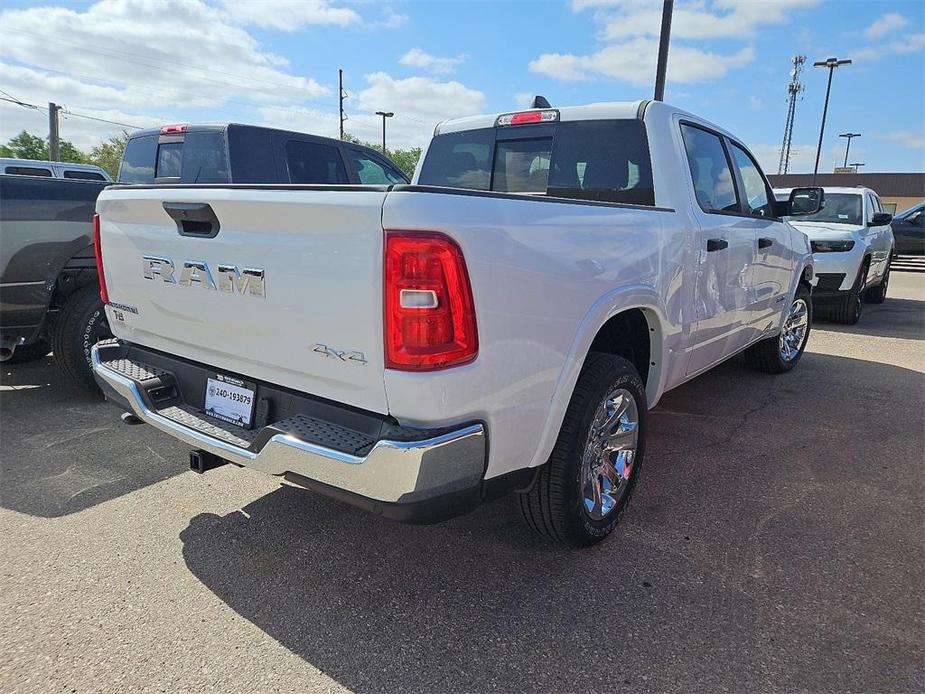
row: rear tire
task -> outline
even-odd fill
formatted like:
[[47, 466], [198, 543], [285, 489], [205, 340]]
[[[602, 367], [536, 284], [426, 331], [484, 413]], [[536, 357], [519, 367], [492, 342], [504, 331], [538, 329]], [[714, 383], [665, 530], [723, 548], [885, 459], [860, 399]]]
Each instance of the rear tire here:
[[634, 365], [620, 356], [591, 352], [587, 358], [567, 409], [554, 449], [547, 463], [541, 467], [531, 489], [519, 495], [520, 509], [527, 524], [537, 532], [570, 547], [585, 547], [604, 539], [614, 530], [631, 497], [644, 458], [647, 415], [647, 405], [644, 385]]
[[860, 269], [855, 282], [848, 294], [840, 303], [835, 306], [831, 314], [832, 320], [849, 325], [853, 325], [857, 323], [861, 317], [863, 304], [862, 299], [863, 288], [866, 282], [869, 269], [869, 265], [866, 261]]
[[[796, 366], [802, 356], [809, 338], [813, 314], [813, 309], [810, 289], [802, 283], [798, 287], [780, 334], [760, 341], [745, 350], [745, 358], [751, 367], [766, 373], [777, 374], [787, 372]], [[805, 328], [800, 336], [799, 332], [801, 327]], [[790, 339], [785, 350], [786, 338]]]
[[886, 300], [892, 262], [888, 261], [885, 272], [880, 284], [867, 290], [864, 294], [864, 299], [867, 303], [876, 304], [881, 304]]
[[51, 336], [55, 361], [64, 374], [82, 389], [92, 392], [100, 392], [94, 379], [90, 359], [90, 351], [97, 341], [111, 336], [98, 287], [93, 283], [74, 292], [60, 310], [54, 325]]
[[52, 350], [49, 344], [46, 340], [42, 339], [35, 343], [17, 348], [9, 358], [4, 362], [8, 364], [25, 363], [38, 360], [46, 356]]

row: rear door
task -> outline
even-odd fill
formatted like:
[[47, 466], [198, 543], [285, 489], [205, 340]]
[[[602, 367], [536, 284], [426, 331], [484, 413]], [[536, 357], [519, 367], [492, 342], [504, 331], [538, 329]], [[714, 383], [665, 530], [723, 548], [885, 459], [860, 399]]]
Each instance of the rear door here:
[[360, 190], [342, 186], [324, 189], [221, 187], [177, 189], [130, 187], [107, 190], [97, 204], [101, 219], [101, 242], [110, 306], [106, 309], [115, 336], [210, 366], [217, 371], [269, 382], [376, 412], [387, 413], [383, 379], [381, 210], [386, 191]]
[[749, 339], [748, 323], [755, 297], [754, 287], [751, 277], [757, 239], [753, 218], [742, 214], [733, 167], [722, 136], [698, 125], [681, 123], [681, 132], [693, 187], [692, 213], [700, 227], [699, 256], [700, 260], [694, 292], [695, 299], [696, 321], [692, 337], [692, 347], [687, 373], [693, 374], [703, 370], [745, 346]]

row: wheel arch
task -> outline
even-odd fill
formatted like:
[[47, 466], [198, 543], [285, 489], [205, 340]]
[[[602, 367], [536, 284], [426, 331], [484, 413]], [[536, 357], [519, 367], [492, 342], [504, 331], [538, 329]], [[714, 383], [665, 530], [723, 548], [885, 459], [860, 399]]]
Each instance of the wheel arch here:
[[645, 383], [647, 403], [651, 409], [663, 392], [667, 372], [666, 355], [666, 340], [668, 322], [659, 297], [651, 287], [633, 287], [615, 291], [603, 297], [588, 310], [580, 324], [569, 354], [564, 364], [550, 403], [550, 407], [539, 444], [529, 466], [536, 466], [545, 462], [553, 448], [567, 408], [582, 368], [589, 354], [595, 350], [628, 358], [639, 370], [641, 360], [646, 360], [640, 375]]

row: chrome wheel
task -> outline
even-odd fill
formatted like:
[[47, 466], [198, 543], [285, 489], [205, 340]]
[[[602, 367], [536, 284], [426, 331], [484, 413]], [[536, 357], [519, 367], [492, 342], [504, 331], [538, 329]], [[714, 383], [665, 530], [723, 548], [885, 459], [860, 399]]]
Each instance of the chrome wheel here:
[[806, 301], [802, 298], [796, 298], [792, 304], [779, 338], [779, 351], [782, 361], [789, 362], [798, 356], [805, 341], [808, 329], [808, 307]]
[[602, 520], [614, 510], [628, 487], [637, 447], [639, 420], [637, 405], [631, 393], [624, 389], [615, 389], [604, 399], [595, 412], [582, 456], [581, 470], [582, 500], [585, 511], [592, 520]]

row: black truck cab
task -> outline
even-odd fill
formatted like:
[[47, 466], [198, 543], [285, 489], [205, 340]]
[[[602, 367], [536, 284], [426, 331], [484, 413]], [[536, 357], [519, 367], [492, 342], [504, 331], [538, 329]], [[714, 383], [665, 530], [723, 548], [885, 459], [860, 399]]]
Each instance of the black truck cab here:
[[408, 177], [390, 160], [371, 148], [335, 139], [259, 126], [230, 123], [196, 125], [190, 124], [170, 125], [157, 129], [137, 131], [131, 135], [126, 147], [118, 177], [118, 183], [136, 184], [180, 183], [184, 184], [211, 183], [372, 184], [408, 184]]

